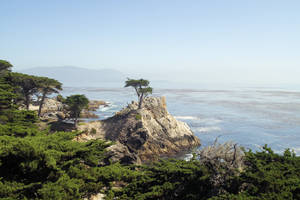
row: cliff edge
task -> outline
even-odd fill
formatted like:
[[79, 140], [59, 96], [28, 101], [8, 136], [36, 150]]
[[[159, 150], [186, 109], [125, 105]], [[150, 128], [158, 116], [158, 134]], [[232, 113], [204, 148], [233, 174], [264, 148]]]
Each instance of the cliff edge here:
[[200, 145], [200, 141], [193, 133], [186, 123], [177, 120], [169, 114], [167, 110], [165, 97], [149, 97], [144, 100], [143, 109], [138, 109], [138, 104], [133, 102], [112, 117], [105, 120], [86, 123], [78, 127], [84, 132], [76, 139], [80, 141], [99, 138], [116, 142], [116, 144], [110, 147], [111, 159], [116, 161], [118, 160], [122, 163], [141, 163], [155, 160], [162, 156], [171, 156]]

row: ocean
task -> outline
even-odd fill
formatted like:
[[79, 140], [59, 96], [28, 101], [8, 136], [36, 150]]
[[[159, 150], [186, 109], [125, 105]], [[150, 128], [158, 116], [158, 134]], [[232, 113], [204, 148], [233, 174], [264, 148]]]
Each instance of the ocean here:
[[[198, 136], [203, 146], [211, 145], [218, 136], [218, 142], [232, 141], [246, 148], [255, 151], [259, 151], [266, 144], [276, 152], [281, 153], [288, 148], [293, 149], [298, 156], [300, 153], [300, 91], [274, 88], [245, 88], [223, 89], [178, 89], [174, 88], [170, 89], [154, 89], [153, 96], [165, 96], [167, 101], [167, 106], [168, 110], [175, 118], [188, 124], [196, 136]], [[65, 87], [61, 95], [67, 96], [73, 94], [84, 94], [91, 100], [103, 100], [110, 103], [108, 107], [100, 107], [95, 113], [102, 119], [108, 118], [128, 104], [133, 100], [137, 99], [133, 89], [129, 88], [89, 87]]]

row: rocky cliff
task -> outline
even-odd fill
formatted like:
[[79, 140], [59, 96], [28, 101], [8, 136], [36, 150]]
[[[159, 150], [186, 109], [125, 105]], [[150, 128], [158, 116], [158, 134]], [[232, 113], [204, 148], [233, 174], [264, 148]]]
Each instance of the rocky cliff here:
[[112, 160], [119, 160], [124, 163], [140, 163], [155, 160], [162, 156], [171, 156], [183, 151], [187, 150], [200, 145], [200, 141], [192, 132], [186, 123], [178, 121], [168, 113], [166, 106], [166, 101], [164, 97], [149, 97], [145, 99], [142, 109], [138, 109], [138, 104], [134, 102], [116, 114], [112, 117], [102, 121], [97, 121], [83, 124], [78, 128], [84, 132], [84, 133], [77, 138], [80, 141], [98, 138], [114, 141], [117, 143], [109, 148]]

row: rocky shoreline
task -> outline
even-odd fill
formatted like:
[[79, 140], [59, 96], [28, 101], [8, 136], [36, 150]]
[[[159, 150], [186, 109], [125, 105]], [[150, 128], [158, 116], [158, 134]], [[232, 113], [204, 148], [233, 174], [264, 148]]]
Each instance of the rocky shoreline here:
[[149, 97], [145, 99], [144, 106], [142, 109], [138, 109], [137, 103], [133, 102], [112, 117], [105, 120], [91, 122], [82, 124], [78, 127], [83, 133], [77, 137], [77, 141], [85, 141], [98, 138], [115, 142], [116, 143], [109, 148], [112, 161], [119, 161], [125, 164], [132, 163], [139, 164], [156, 160], [163, 156], [166, 157], [173, 156], [183, 151], [186, 151], [200, 145], [200, 141], [193, 133], [186, 123], [177, 120], [167, 112], [166, 101], [164, 97]]

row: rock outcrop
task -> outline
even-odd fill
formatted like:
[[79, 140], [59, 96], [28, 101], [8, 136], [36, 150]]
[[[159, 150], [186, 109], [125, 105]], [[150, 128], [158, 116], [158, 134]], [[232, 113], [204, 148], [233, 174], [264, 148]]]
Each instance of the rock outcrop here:
[[112, 160], [118, 160], [124, 163], [141, 163], [155, 160], [162, 156], [171, 156], [200, 145], [200, 141], [192, 132], [186, 123], [178, 121], [168, 113], [166, 106], [166, 101], [164, 97], [149, 97], [144, 100], [143, 109], [138, 109], [138, 104], [134, 102], [116, 114], [112, 117], [102, 121], [97, 121], [83, 124], [78, 128], [85, 132], [77, 138], [80, 141], [98, 138], [114, 141], [117, 143], [109, 148]]
[[[55, 99], [57, 98], [45, 98], [44, 103], [42, 108], [41, 117], [42, 120], [54, 121], [61, 120], [65, 119], [67, 114], [65, 110], [64, 109], [64, 104], [59, 101]], [[39, 107], [39, 104], [37, 103], [34, 105], [30, 105], [29, 108], [30, 110], [34, 110], [38, 111]]]
[[89, 102], [88, 107], [87, 109], [83, 109], [80, 115], [81, 118], [93, 118], [95, 119], [100, 117], [91, 111], [96, 111], [101, 106], [108, 106], [108, 104], [106, 102], [97, 100], [92, 100], [90, 101]]
[[[42, 120], [53, 121], [63, 120], [68, 118], [69, 114], [67, 110], [65, 109], [65, 105], [61, 102], [56, 99], [58, 98], [45, 98], [44, 103], [42, 108], [41, 117]], [[96, 111], [100, 106], [108, 106], [107, 102], [96, 100], [91, 100], [92, 101], [89, 101], [88, 107], [87, 109], [83, 109], [79, 116], [82, 118], [98, 118], [98, 116], [92, 111]], [[37, 102], [36, 105], [30, 105], [29, 109], [32, 110], [36, 110], [36, 112], [39, 108], [39, 106]]]

